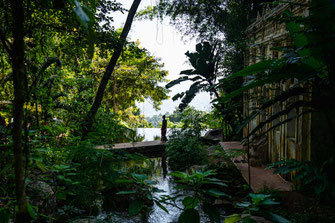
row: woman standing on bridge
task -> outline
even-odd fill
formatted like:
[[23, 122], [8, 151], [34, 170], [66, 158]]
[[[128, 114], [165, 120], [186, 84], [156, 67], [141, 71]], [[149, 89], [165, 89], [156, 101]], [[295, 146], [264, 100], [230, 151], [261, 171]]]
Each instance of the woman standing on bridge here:
[[167, 141], [166, 133], [167, 129], [167, 120], [165, 119], [165, 115], [163, 115], [162, 118], [163, 118], [162, 122], [161, 133], [161, 141], [165, 141], [163, 142]]

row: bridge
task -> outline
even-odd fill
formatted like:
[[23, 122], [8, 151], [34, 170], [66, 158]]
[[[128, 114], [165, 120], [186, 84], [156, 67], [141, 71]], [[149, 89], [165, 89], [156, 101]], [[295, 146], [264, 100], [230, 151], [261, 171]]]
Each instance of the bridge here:
[[159, 141], [144, 141], [144, 142], [124, 143], [122, 143], [116, 144], [111, 147], [108, 145], [103, 145], [95, 147], [96, 149], [115, 150], [120, 150], [125, 151], [131, 153], [139, 153], [149, 157], [154, 157], [161, 156], [165, 151], [165, 142]]

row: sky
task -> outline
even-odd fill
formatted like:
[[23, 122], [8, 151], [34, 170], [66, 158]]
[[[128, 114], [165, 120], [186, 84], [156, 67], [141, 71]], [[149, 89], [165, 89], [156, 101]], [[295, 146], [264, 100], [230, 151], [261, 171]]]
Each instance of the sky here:
[[[183, 70], [190, 69], [191, 67], [188, 63], [185, 54], [188, 51], [195, 51], [196, 40], [194, 39], [185, 38], [182, 41], [182, 36], [173, 26], [169, 25], [169, 19], [167, 19], [162, 22], [155, 20], [151, 21], [147, 20], [134, 20], [128, 38], [133, 41], [139, 40], [141, 44], [140, 45], [148, 50], [154, 56], [160, 58], [164, 65], [164, 69], [170, 73], [166, 78], [170, 81], [179, 78], [179, 73]], [[146, 117], [160, 114], [164, 114], [167, 112], [172, 113], [175, 108], [179, 105], [180, 101], [174, 101], [171, 99], [176, 93], [183, 92], [189, 88], [191, 82], [182, 82], [182, 83], [171, 88], [171, 92], [169, 93], [170, 99], [164, 100], [160, 108], [162, 109], [156, 112], [149, 100], [143, 103], [138, 103], [138, 106]], [[202, 92], [197, 95], [190, 104], [199, 110], [210, 111], [210, 97], [208, 93]], [[121, 28], [126, 20], [127, 12], [123, 14], [118, 12], [113, 15], [115, 28]], [[139, 10], [149, 5], [155, 4], [155, 0], [142, 0]], [[129, 9], [132, 3], [132, 0], [122, 0], [123, 7]]]

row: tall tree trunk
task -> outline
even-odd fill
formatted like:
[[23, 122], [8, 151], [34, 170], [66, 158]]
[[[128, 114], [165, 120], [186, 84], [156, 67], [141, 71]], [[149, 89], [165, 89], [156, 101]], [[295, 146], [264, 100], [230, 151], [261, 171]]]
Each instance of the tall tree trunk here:
[[116, 73], [114, 70], [113, 75], [113, 83], [112, 96], [113, 110], [115, 114], [117, 111], [116, 95], [117, 91], [117, 82]]
[[95, 116], [101, 104], [101, 102], [103, 98], [105, 89], [112, 74], [116, 65], [117, 61], [121, 54], [125, 42], [129, 32], [135, 15], [138, 7], [141, 1], [142, 0], [134, 0], [127, 17], [126, 22], [121, 33], [119, 42], [114, 50], [112, 57], [100, 82], [98, 90], [96, 94], [95, 99], [91, 108], [87, 115], [86, 114], [85, 120], [83, 124], [83, 131], [82, 140], [84, 140], [89, 132], [91, 131]]
[[12, 66], [14, 90], [14, 94], [13, 115], [14, 121], [12, 133], [14, 157], [15, 178], [15, 182], [16, 202], [18, 207], [18, 211], [16, 217], [16, 223], [29, 222], [30, 217], [27, 210], [27, 204], [25, 190], [24, 167], [23, 163], [22, 140], [22, 131], [24, 115], [23, 110], [25, 98], [25, 87], [24, 83], [25, 79], [24, 58], [24, 15], [23, 0], [12, 0], [12, 14], [14, 22], [13, 29], [13, 35], [14, 43], [13, 41], [12, 60]]

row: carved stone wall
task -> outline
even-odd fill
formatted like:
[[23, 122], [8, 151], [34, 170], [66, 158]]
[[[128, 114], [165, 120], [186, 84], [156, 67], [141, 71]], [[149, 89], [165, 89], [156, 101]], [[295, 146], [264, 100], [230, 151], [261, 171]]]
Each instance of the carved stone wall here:
[[[263, 132], [268, 132], [263, 137], [250, 139], [251, 166], [259, 166], [266, 163], [271, 163], [282, 160], [290, 159], [307, 160], [311, 160], [311, 114], [302, 115], [296, 118], [297, 114], [301, 114], [304, 110], [303, 108], [292, 111], [287, 115], [277, 119], [267, 124], [259, 131], [259, 136]], [[292, 41], [289, 36], [284, 23], [280, 23], [273, 18], [279, 17], [286, 9], [297, 15], [308, 16], [308, 10], [304, 7], [295, 5], [281, 4], [273, 8], [269, 6], [265, 7], [258, 15], [255, 21], [246, 29], [247, 41], [248, 45], [245, 57], [245, 65], [248, 66], [265, 59], [276, 58], [280, 58], [283, 54], [275, 48], [292, 45]], [[289, 81], [279, 83], [269, 84], [249, 90], [244, 96], [244, 116], [246, 117], [261, 105], [263, 101], [272, 98], [284, 90], [286, 90], [292, 85], [296, 84], [296, 80], [287, 80]], [[264, 112], [256, 117], [250, 122], [248, 127], [244, 128], [244, 136], [248, 136], [248, 128], [250, 133], [258, 124], [267, 119], [272, 115], [285, 109], [288, 101], [273, 105]], [[277, 127], [274, 126], [289, 118], [294, 118], [290, 121]], [[303, 98], [308, 100], [309, 95], [304, 95]], [[304, 0], [295, 2], [309, 2]], [[290, 100], [298, 100], [298, 98]]]

